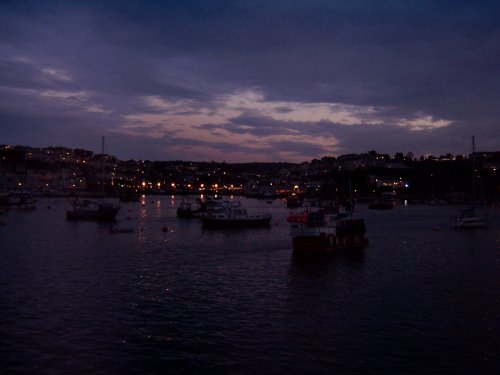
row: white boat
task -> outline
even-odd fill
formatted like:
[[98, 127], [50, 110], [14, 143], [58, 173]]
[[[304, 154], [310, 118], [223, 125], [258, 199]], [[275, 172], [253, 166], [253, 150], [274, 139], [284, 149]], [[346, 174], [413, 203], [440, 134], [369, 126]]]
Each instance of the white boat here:
[[[485, 217], [477, 214], [475, 206], [472, 206], [471, 208], [460, 211], [458, 215], [454, 218], [454, 224], [455, 228], [481, 228], [486, 226], [487, 221]], [[476, 178], [475, 173], [475, 139], [472, 135], [472, 203], [474, 204], [476, 200], [475, 181]]]
[[246, 209], [237, 207], [229, 207], [224, 210], [212, 213], [202, 217], [202, 222], [205, 227], [212, 228], [242, 227], [250, 227], [265, 226], [269, 225], [272, 217], [272, 214], [249, 214]]
[[480, 228], [486, 226], [486, 218], [481, 216], [477, 215], [475, 207], [471, 207], [471, 208], [461, 211], [459, 215], [455, 219], [455, 228]]
[[68, 210], [66, 216], [68, 220], [86, 220], [109, 221], [114, 221], [117, 214], [120, 209], [120, 205], [109, 199], [104, 199], [100, 201], [96, 200], [79, 200], [75, 199], [72, 203], [72, 209]]

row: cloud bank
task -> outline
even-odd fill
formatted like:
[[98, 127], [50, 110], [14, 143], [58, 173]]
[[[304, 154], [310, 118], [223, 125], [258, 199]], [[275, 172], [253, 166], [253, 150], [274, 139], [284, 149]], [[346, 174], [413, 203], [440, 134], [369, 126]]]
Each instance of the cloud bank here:
[[122, 159], [248, 161], [306, 161], [316, 158], [373, 150], [389, 153], [412, 151], [416, 155], [425, 154], [466, 153], [470, 152], [470, 136], [475, 134], [480, 150], [497, 150], [500, 142], [497, 120], [500, 116], [500, 67], [497, 62], [500, 55], [500, 5], [492, 1], [458, 1], [451, 4], [433, 1], [406, 2], [296, 1], [269, 2], [265, 1], [100, 2], [42, 1], [3, 1], [0, 5], [0, 143], [40, 146], [60, 145], [98, 150], [101, 136], [106, 136], [110, 151]]

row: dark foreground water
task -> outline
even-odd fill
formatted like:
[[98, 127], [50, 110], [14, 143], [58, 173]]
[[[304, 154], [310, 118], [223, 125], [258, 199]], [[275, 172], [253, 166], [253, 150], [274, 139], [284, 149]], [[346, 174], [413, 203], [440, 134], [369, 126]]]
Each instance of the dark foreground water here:
[[371, 246], [358, 254], [341, 254], [320, 259], [295, 259], [292, 255], [285, 203], [239, 199], [251, 210], [273, 212], [271, 228], [233, 231], [205, 231], [198, 220], [180, 220], [174, 216], [180, 197], [146, 197], [145, 206], [140, 203], [124, 203], [119, 217], [120, 225], [134, 227], [134, 233], [111, 234], [110, 225], [90, 222], [66, 222], [65, 217], [66, 199], [39, 200], [37, 209], [30, 212], [11, 211], [0, 216], [0, 304], [0, 373], [62, 374], [121, 373], [193, 373], [436, 374], [500, 374], [500, 210], [489, 209], [490, 228], [477, 230], [454, 230], [450, 220], [458, 207], [402, 206], [392, 211], [370, 211], [364, 206], [357, 206], [358, 213], [365, 217]]

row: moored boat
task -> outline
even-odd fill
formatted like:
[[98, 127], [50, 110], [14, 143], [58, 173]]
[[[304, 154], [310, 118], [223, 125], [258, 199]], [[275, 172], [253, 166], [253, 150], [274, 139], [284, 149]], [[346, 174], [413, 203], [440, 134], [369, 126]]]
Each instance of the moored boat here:
[[345, 219], [337, 220], [335, 216], [329, 214], [323, 216], [321, 221], [317, 221], [317, 215], [304, 214], [295, 219], [289, 217], [288, 221], [292, 223], [291, 233], [294, 254], [313, 254], [333, 252], [344, 250], [361, 250], [369, 244], [368, 240], [365, 236], [366, 230], [364, 219]]
[[195, 209], [190, 199], [182, 200], [176, 212], [178, 218], [200, 218], [209, 215], [209, 214], [222, 211], [230, 207], [234, 208], [241, 206], [240, 202], [231, 202], [227, 201], [223, 202], [219, 202], [218, 199], [212, 199], [208, 197], [204, 199], [200, 198], [196, 198], [196, 203], [197, 207]]
[[12, 192], [0, 194], [0, 207], [9, 208], [16, 208], [28, 210], [29, 209], [36, 209], [36, 204], [35, 206], [36, 200], [31, 195], [25, 192]]
[[105, 191], [106, 179], [109, 179], [109, 186], [112, 186], [112, 179], [110, 175], [106, 175], [103, 161], [108, 157], [105, 153], [105, 140], [102, 136], [101, 172], [101, 181], [98, 182], [101, 184], [102, 191], [99, 199], [74, 199], [71, 203], [71, 209], [67, 211], [66, 216], [67, 220], [84, 220], [107, 221], [114, 221], [118, 212], [120, 209], [119, 198], [107, 197]]
[[124, 189], [126, 190], [121, 190], [118, 195], [121, 202], [138, 202], [140, 198], [140, 194], [136, 191], [131, 189]]
[[76, 199], [72, 201], [72, 209], [67, 211], [67, 220], [85, 220], [108, 221], [114, 221], [119, 210], [120, 210], [120, 206], [113, 201], [109, 200], [95, 201], [97, 200], [78, 200]]
[[368, 205], [369, 210], [370, 209], [383, 210], [388, 210], [392, 209], [396, 206], [398, 201], [397, 194], [394, 192], [383, 192], [377, 200]]
[[245, 227], [254, 227], [269, 226], [272, 216], [271, 214], [249, 214], [246, 209], [237, 207], [229, 207], [224, 210], [219, 212], [214, 212], [206, 215], [201, 218], [204, 227], [211, 228]]
[[193, 217], [193, 212], [190, 201], [189, 203], [183, 200], [180, 205], [177, 209], [176, 213], [178, 218], [188, 218], [188, 219]]
[[111, 233], [131, 233], [135, 230], [131, 227], [123, 227], [113, 226], [110, 230]]
[[481, 228], [486, 226], [486, 217], [480, 216], [476, 213], [475, 207], [471, 207], [471, 208], [461, 211], [457, 217], [456, 215], [454, 224], [455, 228]]
[[368, 206], [369, 209], [382, 210], [390, 210], [394, 208], [394, 203], [389, 201], [375, 201], [377, 202], [370, 203]]
[[[486, 227], [487, 220], [485, 216], [481, 216], [477, 213], [474, 205], [471, 208], [460, 211], [458, 215], [454, 218], [454, 224], [455, 228], [479, 228]], [[476, 201], [476, 187], [475, 189], [476, 181], [475, 158], [476, 149], [475, 148], [475, 138], [476, 137], [472, 136], [472, 201], [473, 205]]]

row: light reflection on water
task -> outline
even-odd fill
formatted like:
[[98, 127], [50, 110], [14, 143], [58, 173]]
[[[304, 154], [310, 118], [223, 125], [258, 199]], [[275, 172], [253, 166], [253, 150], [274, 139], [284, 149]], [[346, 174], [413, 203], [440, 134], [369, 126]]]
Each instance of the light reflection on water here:
[[437, 373], [498, 373], [499, 365], [495, 350], [499, 347], [498, 312], [499, 239], [498, 211], [490, 211], [490, 229], [463, 232], [452, 229], [450, 219], [456, 211], [455, 207], [401, 206], [391, 212], [371, 211], [361, 204], [357, 209], [366, 218], [370, 247], [361, 252], [310, 259], [292, 256], [288, 225], [285, 219], [289, 212], [284, 201], [267, 202], [237, 197], [249, 210], [271, 212], [274, 220], [269, 228], [230, 231], [204, 230], [198, 220], [177, 220], [174, 212], [183, 197], [146, 196], [140, 202], [124, 204], [118, 218], [120, 224], [135, 228], [133, 233], [111, 234], [109, 223], [67, 222], [64, 215], [65, 201], [56, 199], [40, 202], [34, 212], [10, 212], [0, 218], [6, 223], [0, 229], [2, 263], [0, 270], [1, 323], [0, 368], [3, 373], [18, 372], [82, 373], [107, 372], [197, 372], [390, 373], [424, 374]]

